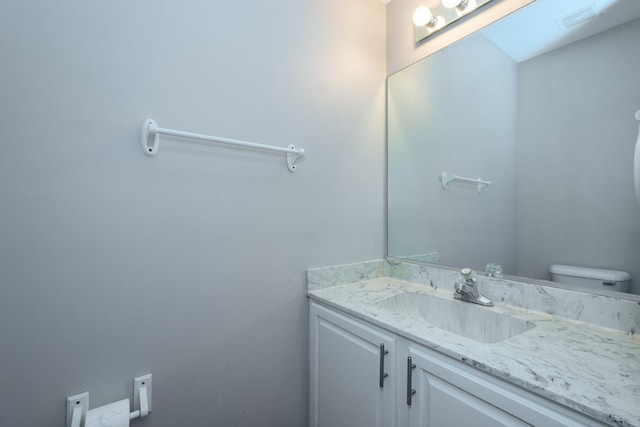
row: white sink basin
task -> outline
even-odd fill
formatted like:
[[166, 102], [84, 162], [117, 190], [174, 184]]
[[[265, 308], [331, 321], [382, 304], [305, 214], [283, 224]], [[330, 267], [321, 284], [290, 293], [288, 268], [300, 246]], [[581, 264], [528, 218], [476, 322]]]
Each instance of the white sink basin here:
[[382, 310], [407, 317], [422, 320], [437, 328], [481, 342], [494, 343], [505, 340], [525, 332], [535, 327], [533, 322], [494, 311], [491, 307], [486, 307], [467, 302], [418, 293], [404, 293], [380, 300], [377, 304]]

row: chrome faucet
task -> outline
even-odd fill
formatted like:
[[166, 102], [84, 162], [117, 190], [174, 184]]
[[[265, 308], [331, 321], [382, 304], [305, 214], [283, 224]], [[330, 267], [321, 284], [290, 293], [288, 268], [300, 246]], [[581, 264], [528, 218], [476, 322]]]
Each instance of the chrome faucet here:
[[478, 290], [476, 282], [475, 272], [469, 268], [463, 268], [460, 272], [460, 279], [454, 284], [454, 298], [464, 301], [486, 306], [493, 306], [493, 302], [492, 300], [481, 295]]

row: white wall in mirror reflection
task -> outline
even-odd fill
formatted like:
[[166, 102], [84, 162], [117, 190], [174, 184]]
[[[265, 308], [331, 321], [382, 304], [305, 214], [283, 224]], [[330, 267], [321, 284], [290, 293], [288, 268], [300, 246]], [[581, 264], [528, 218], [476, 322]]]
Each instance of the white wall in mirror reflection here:
[[[632, 158], [637, 128], [633, 115], [640, 105], [640, 85], [636, 79], [640, 63], [640, 20], [636, 20], [518, 64], [478, 33], [415, 64], [389, 78], [388, 134], [389, 142], [389, 256], [410, 256], [437, 253], [443, 265], [469, 265], [481, 270], [487, 262], [501, 262], [507, 274], [549, 280], [549, 265], [556, 263], [624, 270], [632, 275], [631, 292], [640, 293], [640, 208], [634, 199]], [[491, 180], [494, 184], [479, 194], [473, 186], [453, 184], [444, 192], [436, 179], [441, 171]]]

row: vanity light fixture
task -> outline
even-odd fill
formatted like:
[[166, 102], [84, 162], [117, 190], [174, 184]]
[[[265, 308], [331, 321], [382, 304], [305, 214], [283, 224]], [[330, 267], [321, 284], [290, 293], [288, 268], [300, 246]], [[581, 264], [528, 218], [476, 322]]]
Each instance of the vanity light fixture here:
[[413, 19], [415, 34], [415, 42], [418, 43], [437, 31], [474, 11], [493, 0], [440, 0], [440, 4], [430, 8], [426, 6], [421, 6], [416, 9], [413, 15]]

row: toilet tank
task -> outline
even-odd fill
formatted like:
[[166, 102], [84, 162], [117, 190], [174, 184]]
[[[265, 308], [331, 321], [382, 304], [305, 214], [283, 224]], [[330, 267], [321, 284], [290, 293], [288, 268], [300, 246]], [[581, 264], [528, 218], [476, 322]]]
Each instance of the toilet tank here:
[[612, 270], [581, 267], [555, 264], [550, 267], [551, 280], [555, 282], [574, 285], [594, 289], [606, 290], [620, 292], [627, 292], [628, 290], [631, 277], [627, 272]]

